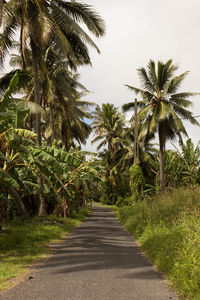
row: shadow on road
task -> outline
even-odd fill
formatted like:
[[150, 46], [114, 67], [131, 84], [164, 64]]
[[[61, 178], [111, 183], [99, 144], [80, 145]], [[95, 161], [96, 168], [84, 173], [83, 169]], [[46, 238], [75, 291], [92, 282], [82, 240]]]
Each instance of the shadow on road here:
[[138, 246], [131, 237], [116, 220], [112, 212], [105, 208], [95, 207], [88, 220], [79, 227], [63, 242], [59, 244], [55, 244], [52, 248], [53, 256], [43, 265], [39, 268], [47, 268], [49, 273], [56, 274], [71, 273], [83, 271], [118, 269], [133, 269], [138, 268], [138, 271], [128, 275], [128, 277], [156, 279], [163, 277], [156, 272], [152, 272], [152, 266], [142, 254]]

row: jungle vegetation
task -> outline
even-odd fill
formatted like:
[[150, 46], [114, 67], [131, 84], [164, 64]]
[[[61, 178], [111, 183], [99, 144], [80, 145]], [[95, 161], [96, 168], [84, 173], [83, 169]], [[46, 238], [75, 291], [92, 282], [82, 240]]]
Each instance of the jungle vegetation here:
[[[84, 99], [88, 92], [87, 88], [81, 84], [77, 68], [91, 63], [88, 47], [92, 47], [101, 52], [90, 36], [101, 37], [105, 32], [105, 23], [91, 6], [73, 1], [34, 1], [11, 0], [3, 2], [1, 12], [2, 32], [0, 36], [0, 60], [2, 71], [0, 85], [0, 219], [4, 220], [17, 216], [27, 218], [38, 215], [55, 214], [66, 217], [91, 201], [101, 201], [107, 204], [129, 205], [160, 192], [176, 187], [200, 184], [200, 173], [199, 169], [200, 153], [199, 145], [195, 146], [188, 136], [184, 123], [184, 119], [196, 126], [200, 125], [191, 112], [192, 98], [199, 98], [198, 93], [181, 91], [181, 84], [189, 72], [178, 74], [178, 67], [171, 59], [166, 62], [150, 60], [146, 68], [142, 67], [137, 71], [142, 85], [138, 88], [131, 84], [125, 84], [133, 93], [133, 99], [137, 96], [137, 101], [126, 103], [120, 108], [110, 103], [97, 104], [88, 102]], [[92, 130], [94, 134], [93, 143], [97, 143], [98, 154], [81, 151], [81, 145], [86, 143]], [[168, 150], [165, 143], [169, 140], [179, 142], [180, 147]], [[2, 72], [8, 59], [13, 70], [7, 73]], [[132, 111], [132, 118], [127, 121], [126, 112]], [[87, 27], [87, 33], [82, 28], [82, 24]], [[188, 139], [183, 142], [184, 135]]]

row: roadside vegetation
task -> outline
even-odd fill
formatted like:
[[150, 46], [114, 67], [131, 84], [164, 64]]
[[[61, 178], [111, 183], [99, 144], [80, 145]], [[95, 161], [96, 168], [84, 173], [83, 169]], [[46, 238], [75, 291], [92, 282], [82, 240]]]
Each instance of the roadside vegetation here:
[[199, 258], [200, 248], [200, 191], [199, 187], [193, 187], [191, 188], [181, 188], [156, 196], [152, 199], [147, 199], [141, 202], [135, 203], [130, 207], [124, 207], [116, 209], [119, 220], [125, 227], [140, 243], [145, 254], [149, 257], [151, 261], [159, 270], [163, 272], [172, 283], [178, 294], [187, 299], [192, 299], [196, 300], [200, 299], [200, 262]]
[[63, 238], [68, 233], [76, 226], [85, 219], [91, 210], [82, 208], [79, 212], [72, 214], [70, 218], [60, 218], [53, 215], [33, 218], [29, 221], [16, 219], [6, 223], [3, 227], [3, 230], [0, 235], [0, 290], [10, 286], [13, 284], [12, 280], [8, 280], [27, 270], [31, 263], [39, 261], [47, 256], [45, 255], [51, 254], [49, 246], [49, 243], [55, 242], [59, 239]]

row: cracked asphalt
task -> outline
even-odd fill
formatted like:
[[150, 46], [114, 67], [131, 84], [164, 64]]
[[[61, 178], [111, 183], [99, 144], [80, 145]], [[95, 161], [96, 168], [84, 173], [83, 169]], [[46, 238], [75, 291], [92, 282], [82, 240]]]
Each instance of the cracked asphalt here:
[[27, 278], [11, 289], [0, 294], [0, 299], [5, 300], [72, 300], [170, 300], [168, 299], [178, 300], [178, 298], [170, 288], [163, 278], [161, 274], [155, 271], [153, 267], [142, 253], [138, 245], [131, 235], [124, 230], [122, 225], [117, 221], [114, 215], [109, 209], [101, 207], [94, 207], [92, 213], [86, 221], [84, 222], [62, 241], [51, 246], [53, 255], [47, 260], [39, 265], [29, 273]]

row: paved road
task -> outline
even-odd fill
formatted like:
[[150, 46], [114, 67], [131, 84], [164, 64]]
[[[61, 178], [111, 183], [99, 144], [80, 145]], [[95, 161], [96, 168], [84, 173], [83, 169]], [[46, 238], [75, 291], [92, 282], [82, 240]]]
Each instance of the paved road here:
[[55, 300], [170, 300], [168, 299], [179, 300], [177, 298], [162, 279], [161, 275], [154, 271], [152, 266], [141, 253], [136, 243], [133, 239], [131, 235], [126, 232], [116, 219], [111, 211], [105, 208], [95, 207], [88, 220], [84, 222], [63, 241], [60, 243], [53, 245], [52, 250], [54, 254], [50, 259], [39, 266], [35, 271], [28, 275], [33, 277], [31, 280], [27, 279], [7, 292], [0, 295], [0, 299], [5, 300], [44, 300], [48, 299]]

